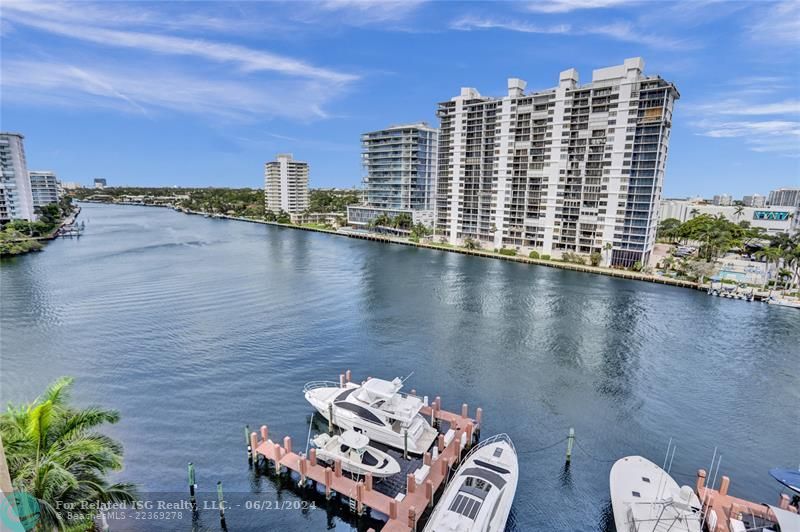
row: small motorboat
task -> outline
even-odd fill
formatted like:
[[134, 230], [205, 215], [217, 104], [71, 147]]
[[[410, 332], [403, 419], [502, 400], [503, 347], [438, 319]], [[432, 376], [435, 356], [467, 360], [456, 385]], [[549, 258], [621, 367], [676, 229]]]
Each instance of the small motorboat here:
[[504, 433], [483, 441], [468, 454], [446, 488], [424, 528], [424, 532], [500, 532], [504, 531], [514, 498], [518, 479], [518, 463], [516, 451], [509, 437]]
[[369, 473], [378, 478], [391, 476], [401, 471], [399, 463], [388, 454], [369, 445], [369, 439], [362, 434], [349, 429], [340, 435], [331, 436], [324, 433], [317, 436], [312, 440], [317, 449], [316, 454], [317, 458], [325, 462], [331, 463], [340, 458], [344, 470], [357, 475], [362, 475]]
[[422, 455], [432, 446], [439, 433], [420, 412], [424, 405], [420, 398], [402, 393], [403, 380], [397, 378], [391, 381], [372, 378], [360, 385], [348, 382], [343, 387], [336, 383], [324, 381], [307, 383], [304, 389], [305, 398], [321, 415], [331, 423], [346, 430], [356, 430], [372, 440], [400, 450], [407, 449], [410, 454]]
[[676, 481], [661, 467], [640, 456], [629, 456], [616, 461], [610, 472], [610, 491], [615, 524], [617, 532], [652, 532], [669, 530], [673, 532], [701, 532], [701, 503], [690, 486], [679, 487]]

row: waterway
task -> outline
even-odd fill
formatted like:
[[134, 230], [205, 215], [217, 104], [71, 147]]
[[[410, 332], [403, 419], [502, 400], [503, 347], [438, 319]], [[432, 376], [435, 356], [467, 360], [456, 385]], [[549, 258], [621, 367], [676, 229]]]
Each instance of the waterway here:
[[[31, 400], [59, 375], [75, 376], [74, 401], [118, 409], [123, 419], [106, 431], [125, 445], [125, 469], [115, 477], [135, 483], [148, 496], [179, 499], [186, 494], [186, 463], [195, 462], [199, 490], [211, 499], [217, 481], [222, 481], [228, 500], [300, 501], [291, 488], [250, 472], [245, 454], [244, 427], [268, 423], [273, 437], [292, 436], [296, 446], [304, 447], [311, 410], [301, 394], [305, 381], [330, 379], [349, 368], [357, 379], [411, 375], [407, 387], [441, 397], [445, 408], [458, 411], [462, 402], [485, 410], [483, 436], [506, 431], [519, 451], [521, 475], [508, 530], [610, 530], [608, 476], [612, 459], [638, 453], [661, 464], [670, 437], [678, 445], [672, 468], [678, 481], [693, 484], [696, 469], [709, 466], [715, 447], [722, 456], [720, 473], [732, 476], [732, 494], [774, 504], [780, 490], [766, 470], [800, 465], [800, 313], [793, 309], [710, 297], [699, 291], [276, 227], [184, 215], [167, 209], [84, 204], [85, 234], [79, 239], [53, 241], [44, 251], [0, 262], [0, 402]], [[229, 509], [228, 530], [348, 530], [360, 525], [323, 507], [302, 511], [289, 504], [282, 510]], [[127, 521], [116, 528], [192, 530], [192, 522]], [[570, 468], [564, 465], [565, 443], [532, 453], [564, 438], [574, 426], [578, 442]], [[217, 511], [205, 508], [193, 524], [196, 529], [219, 530]]]

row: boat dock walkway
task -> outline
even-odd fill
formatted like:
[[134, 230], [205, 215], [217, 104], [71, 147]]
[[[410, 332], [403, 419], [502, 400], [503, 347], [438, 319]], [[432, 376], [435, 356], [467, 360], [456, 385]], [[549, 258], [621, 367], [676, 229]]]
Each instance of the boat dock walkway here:
[[[310, 449], [308, 456], [294, 452], [291, 437], [286, 436], [281, 444], [270, 439], [267, 425], [261, 426], [260, 433], [250, 432], [250, 443], [254, 461], [263, 460], [278, 473], [284, 468], [298, 475], [300, 486], [315, 485], [324, 490], [327, 499], [335, 495], [346, 498], [351, 507], [360, 515], [369, 509], [386, 517], [387, 521], [382, 530], [386, 532], [408, 532], [416, 529], [419, 518], [427, 508], [433, 506], [436, 492], [447, 482], [451, 468], [459, 462], [463, 450], [472, 444], [473, 436], [479, 429], [483, 411], [478, 407], [475, 419], [468, 417], [468, 405], [462, 404], [462, 413], [458, 414], [441, 409], [441, 397], [436, 397], [429, 406], [422, 406], [421, 414], [434, 420], [446, 422], [448, 428], [447, 435], [440, 432], [432, 455], [429, 451], [423, 455], [422, 466], [414, 472], [406, 474], [405, 489], [394, 498], [374, 489], [372, 476], [368, 473], [362, 480], [355, 480], [343, 474], [341, 461], [337, 460], [331, 468], [317, 463], [316, 449]], [[350, 370], [340, 376], [339, 382], [342, 387], [351, 380]], [[412, 389], [411, 395], [416, 395]]]

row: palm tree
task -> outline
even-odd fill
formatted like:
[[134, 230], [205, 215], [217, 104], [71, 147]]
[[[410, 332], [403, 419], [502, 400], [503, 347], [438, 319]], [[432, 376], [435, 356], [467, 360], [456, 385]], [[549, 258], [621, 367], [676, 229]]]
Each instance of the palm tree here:
[[783, 251], [777, 247], [768, 247], [759, 251], [755, 254], [757, 258], [764, 258], [766, 263], [766, 273], [763, 288], [766, 288], [768, 282], [770, 266], [773, 262], [777, 265], [780, 259], [783, 255]]
[[741, 205], [737, 205], [734, 210], [734, 215], [738, 220], [743, 214], [744, 210], [744, 206]]
[[31, 403], [17, 406], [9, 405], [8, 410], [0, 416], [0, 427], [10, 474], [15, 488], [37, 498], [40, 508], [40, 522], [43, 530], [61, 529], [78, 525], [86, 525], [86, 519], [67, 510], [68, 508], [95, 507], [100, 503], [132, 502], [136, 495], [132, 484], [109, 484], [105, 477], [108, 472], [120, 470], [122, 466], [122, 445], [95, 430], [106, 423], [116, 423], [119, 419], [119, 412], [93, 407], [78, 409], [67, 404], [72, 378], [61, 378], [51, 385], [44, 394]]
[[692, 208], [690, 211], [690, 218], [693, 218], [699, 215], [700, 211], [696, 208]]

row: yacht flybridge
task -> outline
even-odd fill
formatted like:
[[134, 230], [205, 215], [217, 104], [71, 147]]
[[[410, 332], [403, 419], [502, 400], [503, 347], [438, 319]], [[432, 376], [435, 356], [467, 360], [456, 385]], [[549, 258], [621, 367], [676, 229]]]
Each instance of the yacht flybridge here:
[[342, 386], [332, 382], [312, 382], [305, 385], [304, 394], [307, 400], [317, 411], [331, 423], [344, 429], [360, 432], [371, 440], [399, 449], [407, 448], [408, 452], [419, 456], [429, 449], [438, 436], [438, 431], [432, 427], [420, 412], [424, 402], [418, 398], [400, 392], [403, 382], [398, 377], [391, 381], [373, 378], [360, 385], [348, 382]]
[[690, 486], [679, 487], [675, 480], [661, 467], [640, 456], [629, 456], [616, 461], [610, 472], [610, 488], [613, 512], [617, 532], [701, 532], [700, 510], [702, 505]]
[[505, 528], [516, 490], [518, 478], [518, 462], [516, 452], [512, 442], [504, 433], [481, 442], [469, 453], [448, 485], [429, 519], [423, 532], [502, 532]]

